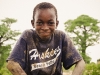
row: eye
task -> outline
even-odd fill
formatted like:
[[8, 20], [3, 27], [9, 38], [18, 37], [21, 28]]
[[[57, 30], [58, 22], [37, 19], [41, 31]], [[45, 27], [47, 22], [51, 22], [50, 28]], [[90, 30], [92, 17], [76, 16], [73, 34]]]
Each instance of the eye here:
[[52, 22], [48, 22], [48, 25], [54, 25], [56, 23]]
[[43, 22], [37, 22], [37, 25], [43, 25]]

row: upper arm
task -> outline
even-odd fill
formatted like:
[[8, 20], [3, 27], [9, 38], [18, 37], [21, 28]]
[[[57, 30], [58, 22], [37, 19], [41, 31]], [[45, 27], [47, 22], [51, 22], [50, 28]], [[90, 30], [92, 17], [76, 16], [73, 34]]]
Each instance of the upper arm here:
[[65, 36], [63, 40], [63, 45], [62, 56], [62, 60], [64, 68], [67, 69], [69, 68], [74, 64], [81, 60], [82, 58], [78, 51], [76, 49], [72, 41], [69, 37], [70, 36]]
[[26, 43], [24, 39], [22, 38], [20, 38], [17, 42], [11, 53], [8, 58], [7, 61], [10, 61], [11, 60], [19, 63], [22, 68], [26, 67], [25, 66], [25, 59], [26, 51], [25, 53], [26, 49]]
[[85, 63], [83, 59], [79, 61], [75, 64], [75, 67], [72, 73], [72, 75], [82, 75], [83, 72], [85, 68]]

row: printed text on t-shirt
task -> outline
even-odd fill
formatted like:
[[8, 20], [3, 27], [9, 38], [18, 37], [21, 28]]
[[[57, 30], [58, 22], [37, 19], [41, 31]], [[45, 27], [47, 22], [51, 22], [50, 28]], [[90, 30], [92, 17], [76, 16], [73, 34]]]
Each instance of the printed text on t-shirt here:
[[53, 65], [56, 61], [61, 52], [61, 48], [60, 50], [59, 45], [57, 48], [53, 50], [53, 49], [50, 51], [49, 52], [49, 48], [44, 52], [41, 54], [38, 53], [37, 49], [31, 49], [33, 50], [29, 51], [29, 54], [33, 52], [35, 52], [30, 56], [30, 60], [34, 59], [35, 61], [38, 57], [40, 60], [47, 58], [49, 58], [55, 55], [55, 57], [54, 58], [44, 62], [39, 62], [31, 64], [31, 68], [32, 66], [31, 71], [36, 69], [49, 67], [49, 66]]

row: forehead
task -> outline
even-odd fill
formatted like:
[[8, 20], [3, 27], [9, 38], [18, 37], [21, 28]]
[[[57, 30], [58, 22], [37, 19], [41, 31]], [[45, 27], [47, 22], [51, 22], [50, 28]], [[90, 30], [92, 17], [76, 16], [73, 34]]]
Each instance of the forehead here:
[[52, 7], [51, 9], [37, 9], [35, 14], [35, 18], [55, 18], [56, 16], [55, 11]]

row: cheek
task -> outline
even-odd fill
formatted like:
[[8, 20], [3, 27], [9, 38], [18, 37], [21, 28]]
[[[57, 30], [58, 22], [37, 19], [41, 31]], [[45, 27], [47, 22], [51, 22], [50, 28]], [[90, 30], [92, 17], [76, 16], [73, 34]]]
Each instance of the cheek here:
[[52, 34], [54, 32], [56, 28], [50, 28]]
[[36, 30], [42, 29], [41, 28], [41, 27], [36, 25], [34, 25], [35, 29]]
[[40, 30], [40, 28], [35, 27], [36, 32], [39, 32]]

